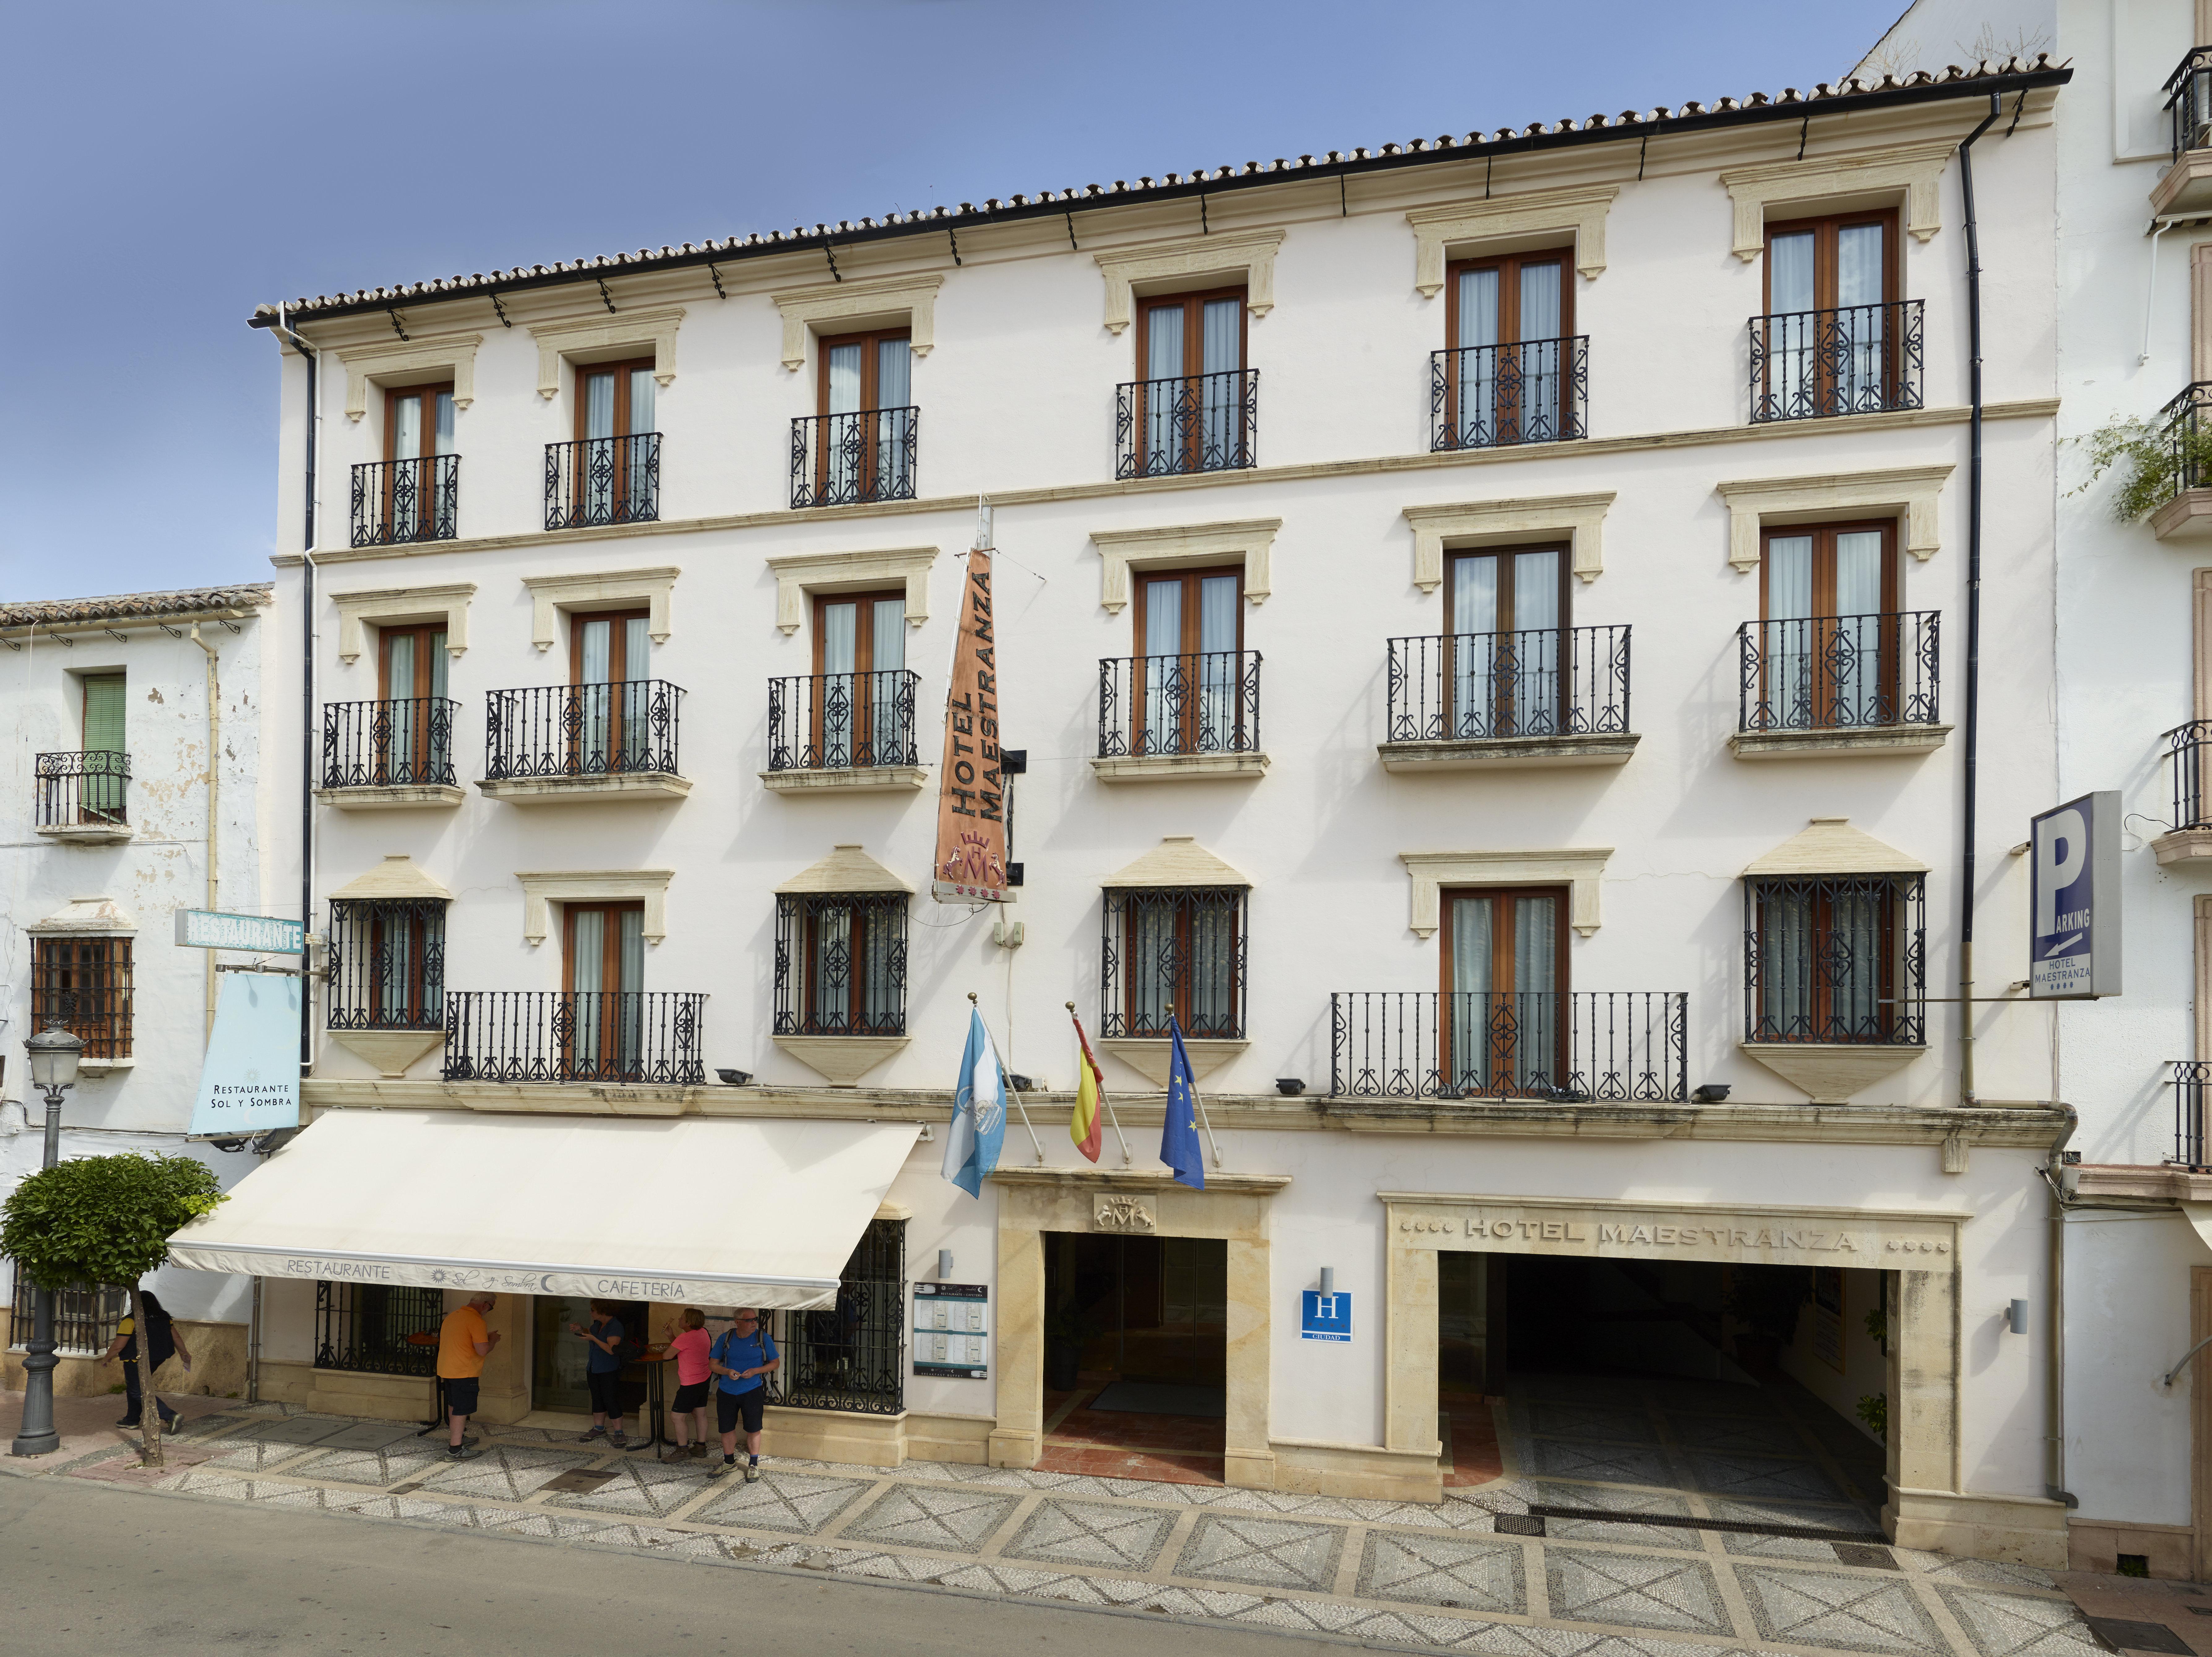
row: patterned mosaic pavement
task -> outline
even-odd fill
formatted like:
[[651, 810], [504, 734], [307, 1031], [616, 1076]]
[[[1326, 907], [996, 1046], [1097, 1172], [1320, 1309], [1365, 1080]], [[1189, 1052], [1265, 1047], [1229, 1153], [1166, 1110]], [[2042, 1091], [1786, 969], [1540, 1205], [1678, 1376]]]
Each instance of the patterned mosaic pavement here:
[[[917, 1463], [894, 1471], [768, 1459], [757, 1484], [707, 1479], [707, 1462], [663, 1463], [538, 1429], [488, 1429], [481, 1457], [457, 1465], [408, 1427], [313, 1415], [277, 1405], [233, 1410], [192, 1423], [156, 1488], [192, 1496], [523, 1536], [553, 1544], [631, 1550], [726, 1568], [814, 1570], [924, 1587], [1135, 1611], [1408, 1649], [1528, 1657], [1705, 1657], [1748, 1650], [1908, 1657], [2090, 1657], [2102, 1650], [2052, 1579], [2033, 1569], [1808, 1538], [1651, 1523], [1657, 1517], [1871, 1531], [1880, 1472], [1872, 1448], [1771, 1389], [1565, 1379], [1528, 1386], [1498, 1410], [1504, 1476], [1486, 1485], [1451, 1490], [1441, 1506], [1261, 1492], [1063, 1472]], [[133, 1453], [116, 1448], [52, 1470], [63, 1477], [109, 1478]], [[1533, 1504], [1598, 1514], [1544, 1519], [1538, 1535], [1515, 1533]]]

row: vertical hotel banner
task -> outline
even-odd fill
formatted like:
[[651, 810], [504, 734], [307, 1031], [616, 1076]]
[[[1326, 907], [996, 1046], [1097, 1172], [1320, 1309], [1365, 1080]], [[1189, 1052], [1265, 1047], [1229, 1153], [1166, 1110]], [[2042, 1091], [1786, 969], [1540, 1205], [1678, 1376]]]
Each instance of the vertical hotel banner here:
[[1011, 901], [1006, 879], [1007, 841], [1005, 787], [1000, 762], [999, 695], [992, 595], [992, 552], [987, 546], [970, 550], [962, 595], [960, 622], [949, 689], [932, 895], [940, 902]]

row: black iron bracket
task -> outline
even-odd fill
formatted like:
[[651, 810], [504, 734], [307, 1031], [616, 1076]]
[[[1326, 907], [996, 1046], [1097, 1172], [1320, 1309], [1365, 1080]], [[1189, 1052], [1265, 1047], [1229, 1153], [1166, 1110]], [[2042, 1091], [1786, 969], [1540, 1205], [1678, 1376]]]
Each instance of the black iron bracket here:
[[725, 300], [727, 296], [717, 268], [711, 261], [708, 266], [718, 298]]
[[1640, 136], [1639, 145], [1638, 166], [1636, 181], [1642, 182], [1644, 177], [1645, 161], [1648, 152], [1649, 128], [1647, 124]]
[[503, 326], [511, 329], [514, 325], [506, 313], [499, 294], [496, 291], [493, 291], [489, 295], [500, 321]]
[[834, 281], [842, 282], [842, 275], [838, 270], [834, 254], [834, 249], [825, 238], [823, 248]]
[[1201, 192], [1198, 200], [1201, 209], [1201, 234], [1210, 234], [1210, 224], [1208, 220], [1207, 198], [1205, 193]]
[[1801, 135], [1796, 159], [1801, 161], [1803, 158], [1809, 129], [1810, 111], [1808, 106], [1801, 124]]
[[388, 316], [395, 332], [402, 341], [409, 341], [409, 337], [402, 325], [396, 309], [386, 307]]
[[1072, 211], [1065, 215], [1072, 250], [1079, 252], [1073, 221]]
[[2024, 86], [2020, 92], [2012, 120], [2008, 125], [2004, 137], [2009, 138], [2017, 126], [2023, 112], [2027, 93], [2027, 89]]
[[598, 288], [606, 308], [611, 314], [618, 314], [617, 309], [613, 301], [603, 278], [596, 278]]
[[963, 261], [957, 246], [957, 230], [948, 223], [947, 229], [951, 254], [957, 267], [962, 266]]

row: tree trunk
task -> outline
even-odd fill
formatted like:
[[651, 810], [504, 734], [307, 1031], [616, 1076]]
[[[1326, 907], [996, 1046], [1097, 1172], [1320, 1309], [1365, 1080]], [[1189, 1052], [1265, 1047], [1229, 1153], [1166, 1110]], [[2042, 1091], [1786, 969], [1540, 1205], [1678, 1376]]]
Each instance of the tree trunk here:
[[151, 1359], [151, 1334], [138, 1287], [134, 1284], [130, 1292], [141, 1395], [142, 1463], [161, 1469], [162, 1466], [160, 1434], [161, 1408], [155, 1393], [154, 1368]]

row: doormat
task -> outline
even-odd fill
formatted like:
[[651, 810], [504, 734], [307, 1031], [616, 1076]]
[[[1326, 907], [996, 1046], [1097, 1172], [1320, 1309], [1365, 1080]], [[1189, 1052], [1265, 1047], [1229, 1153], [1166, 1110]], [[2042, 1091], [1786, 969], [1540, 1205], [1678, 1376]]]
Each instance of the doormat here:
[[1527, 1510], [1530, 1514], [1548, 1519], [1660, 1527], [1740, 1534], [1796, 1538], [1833, 1542], [1885, 1545], [1888, 1539], [1878, 1531], [1857, 1531], [1821, 1527], [1778, 1524], [1530, 1503]]
[[1119, 1381], [1109, 1385], [1086, 1407], [1093, 1411], [1218, 1418], [1225, 1417], [1225, 1389], [1218, 1387], [1139, 1381]]
[[544, 1488], [550, 1491], [566, 1494], [583, 1494], [596, 1491], [603, 1484], [617, 1476], [614, 1469], [598, 1470], [575, 1469], [561, 1473], [548, 1482]]
[[2098, 1639], [2114, 1651], [2135, 1650], [2166, 1654], [2169, 1657], [2188, 1657], [2191, 1648], [2169, 1627], [2160, 1623], [2106, 1618], [2090, 1617], [2084, 1619]]

